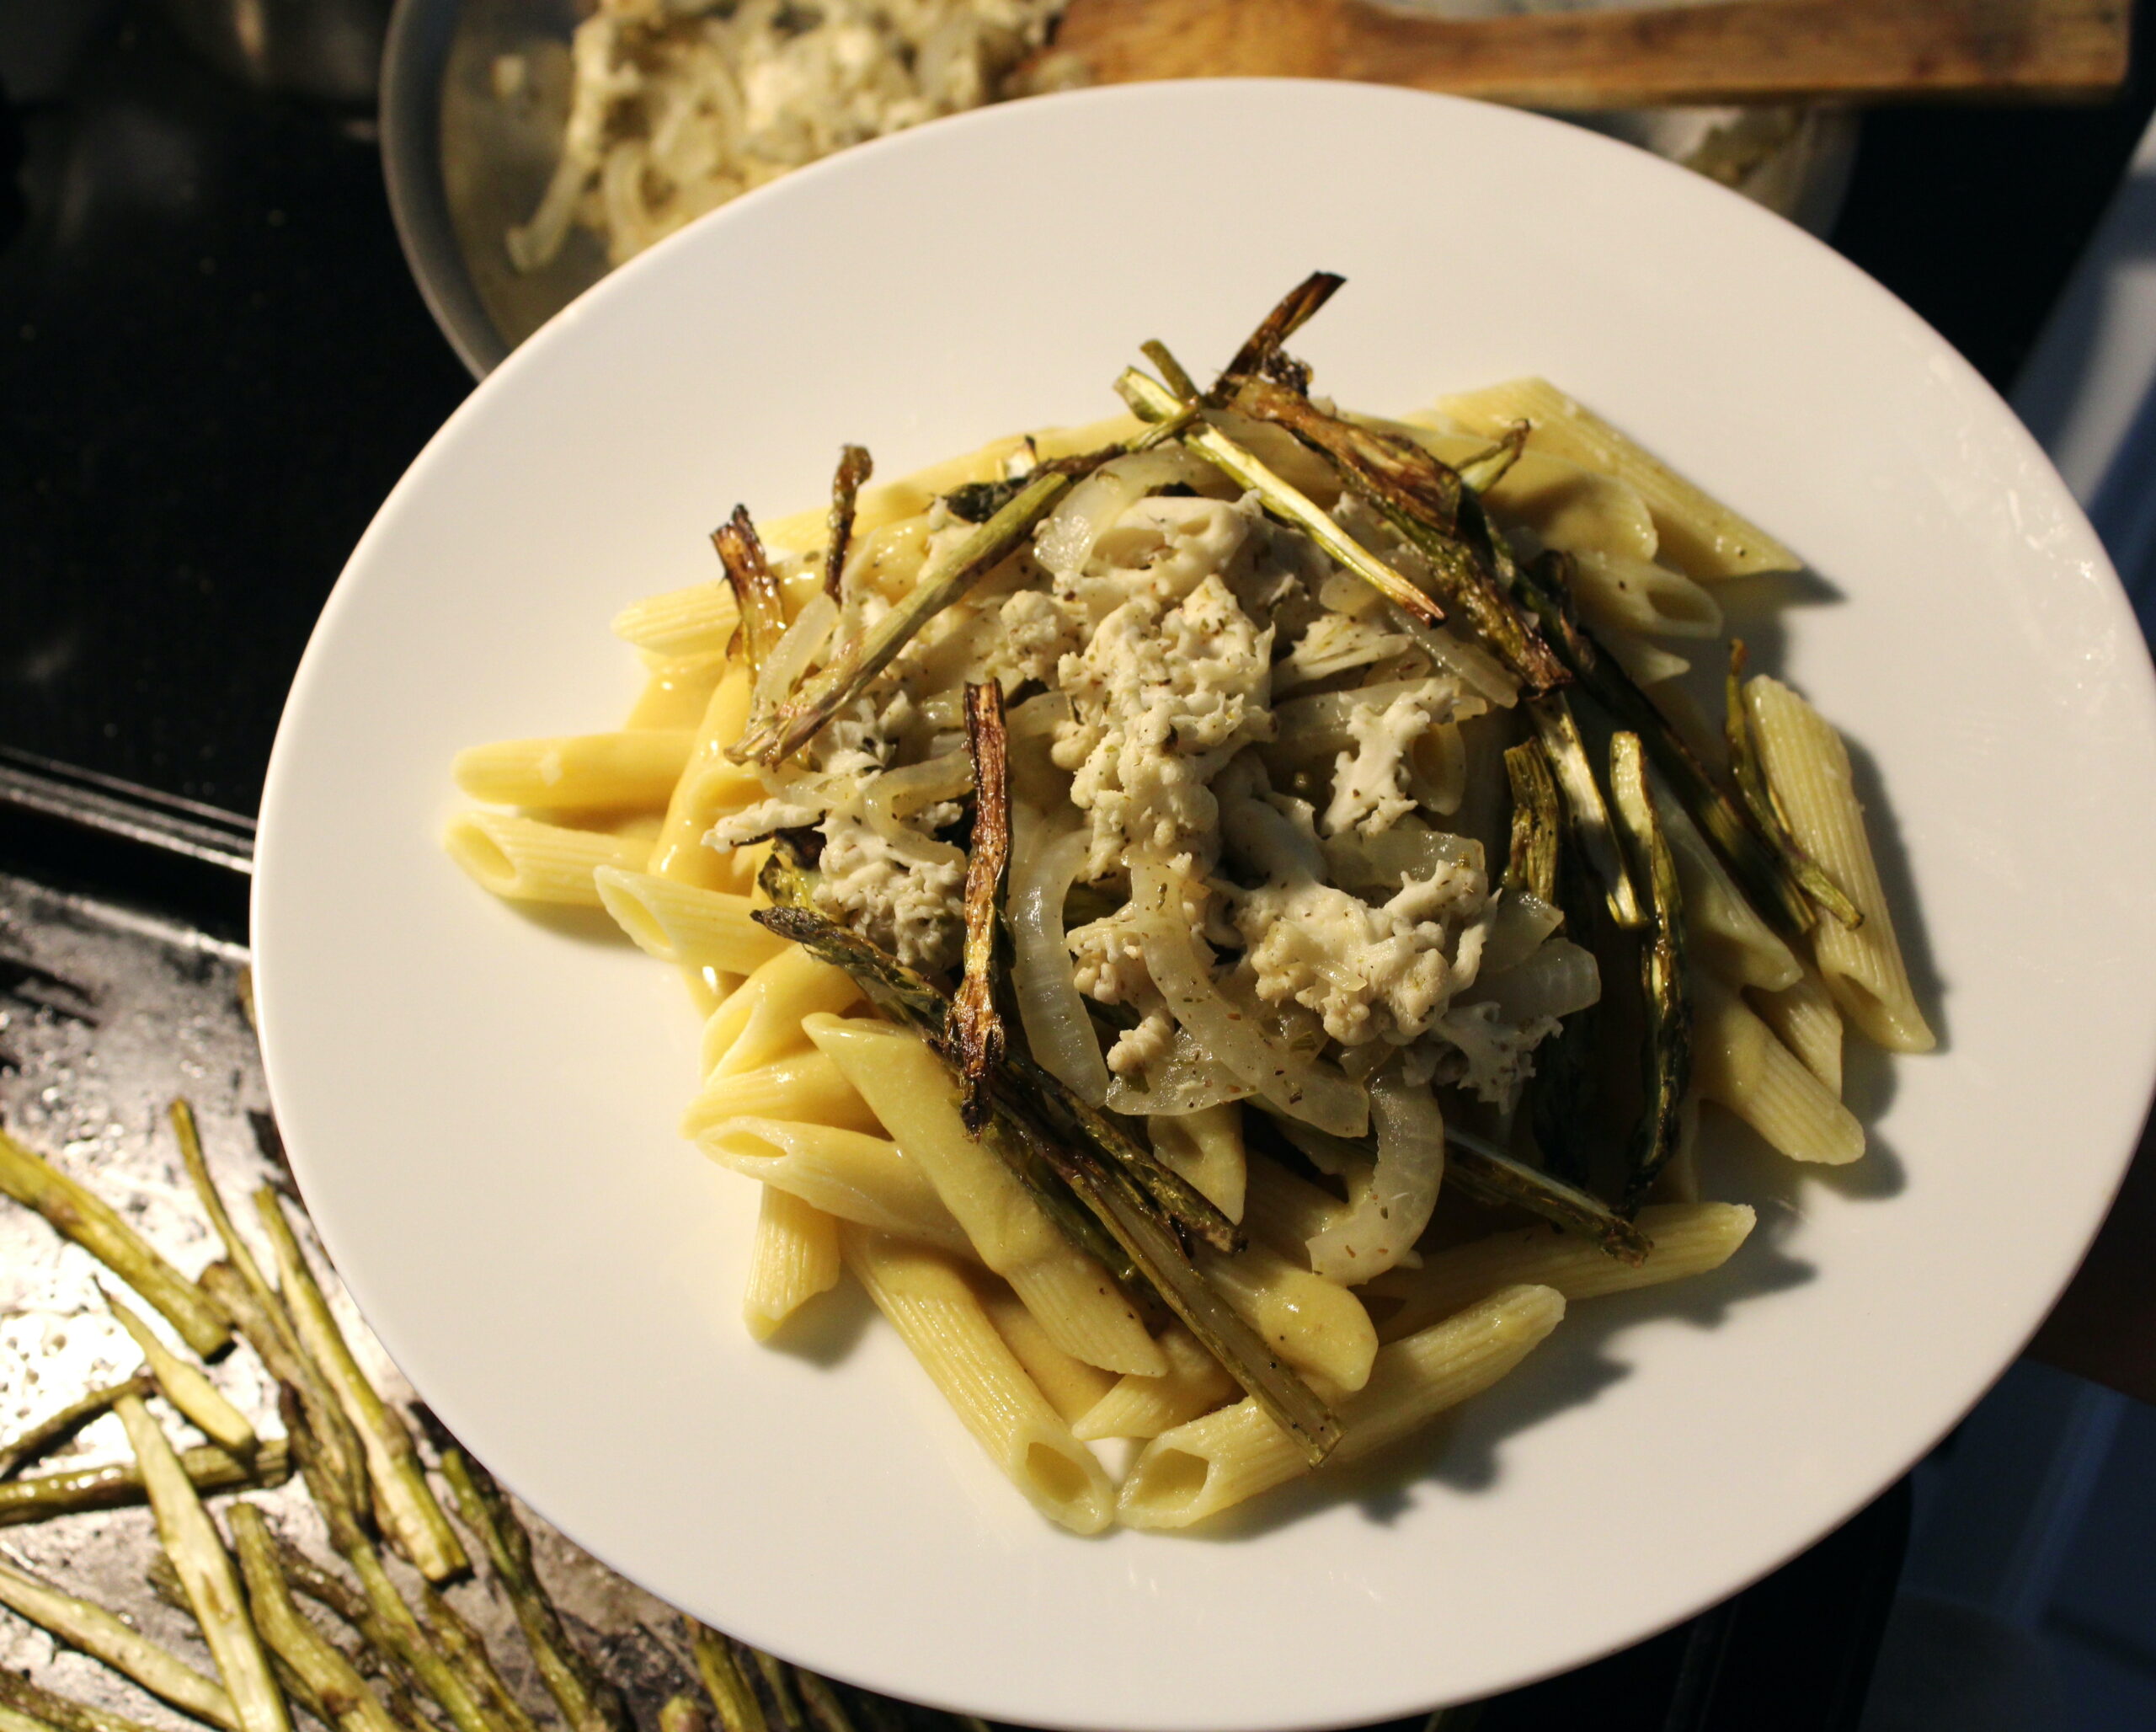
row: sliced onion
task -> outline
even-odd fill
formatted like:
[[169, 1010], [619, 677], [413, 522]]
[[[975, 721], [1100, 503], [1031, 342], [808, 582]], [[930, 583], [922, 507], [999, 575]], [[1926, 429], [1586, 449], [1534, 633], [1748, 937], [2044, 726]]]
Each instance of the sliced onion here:
[[1132, 1116], [1168, 1115], [1181, 1115], [1247, 1098], [1257, 1091], [1204, 1052], [1187, 1029], [1177, 1028], [1169, 1055], [1138, 1079], [1114, 1076], [1109, 1083], [1105, 1104], [1110, 1110]]
[[1518, 701], [1518, 683], [1493, 655], [1477, 644], [1457, 636], [1447, 628], [1412, 628], [1417, 644], [1428, 652], [1443, 671], [1458, 679], [1465, 687], [1499, 708], [1510, 708]]
[[1424, 879], [1440, 869], [1465, 866], [1480, 873], [1485, 863], [1482, 845], [1473, 838], [1432, 829], [1411, 821], [1403, 821], [1391, 830], [1373, 837], [1350, 831], [1326, 840], [1322, 845], [1330, 881], [1340, 888], [1353, 890], [1376, 889], [1397, 891], [1410, 878]]
[[1036, 536], [1035, 554], [1040, 564], [1057, 576], [1071, 577], [1083, 570], [1100, 536], [1146, 492], [1182, 478], [1183, 467], [1167, 452], [1149, 452], [1117, 459], [1102, 466], [1078, 484], [1046, 519]]
[[755, 681], [751, 703], [752, 714], [763, 714], [788, 697], [821, 650], [836, 623], [837, 608], [828, 595], [819, 591], [803, 605], [798, 615], [782, 635]]
[[1133, 863], [1134, 899], [1145, 911], [1135, 925], [1149, 971], [1174, 1016], [1206, 1052], [1281, 1110], [1335, 1135], [1351, 1137], [1363, 1136], [1369, 1121], [1367, 1093], [1334, 1067], [1267, 1039], [1253, 1018], [1227, 1000], [1214, 985], [1198, 942], [1181, 915], [1182, 901], [1175, 875], [1156, 863]]
[[1354, 740], [1349, 727], [1355, 709], [1366, 707], [1382, 713], [1396, 699], [1412, 697], [1439, 719], [1481, 714], [1486, 708], [1478, 700], [1463, 696], [1456, 681], [1441, 677], [1385, 681], [1368, 686], [1297, 698], [1276, 706], [1280, 739], [1298, 756], [1353, 747]]
[[1378, 1157], [1365, 1182], [1350, 1176], [1350, 1210], [1345, 1216], [1305, 1242], [1314, 1272], [1347, 1285], [1363, 1283], [1397, 1265], [1416, 1264], [1412, 1246], [1428, 1225], [1439, 1191], [1444, 1168], [1444, 1133], [1442, 1113], [1428, 1085], [1406, 1082], [1396, 1066], [1387, 1066], [1369, 1083], [1370, 1113], [1376, 1131]]
[[1522, 964], [1562, 924], [1561, 911], [1529, 893], [1508, 887], [1495, 905], [1480, 961], [1479, 975], [1487, 976], [1503, 973]]
[[1448, 817], [1460, 810], [1466, 791], [1467, 765], [1465, 746], [1458, 723], [1441, 720], [1411, 743], [1408, 756], [1407, 792], [1422, 805]]
[[1045, 820], [1029, 806], [1014, 810], [1014, 847], [1006, 911], [1014, 944], [1013, 986], [1023, 1029], [1034, 1058], [1089, 1105], [1100, 1106], [1108, 1099], [1110, 1075], [1083, 1000], [1075, 986], [1064, 922], [1064, 901], [1089, 855], [1091, 836], [1086, 826], [1052, 833]]
[[926, 866], [964, 865], [965, 853], [955, 845], [936, 840], [909, 826], [905, 821], [915, 812], [937, 801], [956, 798], [971, 788], [971, 763], [964, 752], [954, 751], [906, 767], [882, 772], [867, 783], [863, 799], [863, 814], [872, 830], [904, 858]]
[[1074, 712], [1070, 698], [1061, 691], [1042, 692], [1010, 711], [1006, 722], [1006, 734], [1013, 740], [1050, 735], [1072, 718]]
[[1553, 938], [1540, 945], [1524, 962], [1494, 976], [1486, 962], [1468, 1002], [1494, 1004], [1499, 1019], [1518, 1028], [1542, 1018], [1561, 1018], [1595, 1004], [1601, 996], [1598, 968], [1593, 954], [1567, 939]]

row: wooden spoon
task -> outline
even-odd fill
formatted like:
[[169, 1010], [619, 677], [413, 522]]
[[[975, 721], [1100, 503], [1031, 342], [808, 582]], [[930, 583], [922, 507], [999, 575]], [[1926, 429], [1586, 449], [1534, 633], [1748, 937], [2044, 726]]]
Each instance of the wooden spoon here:
[[1225, 76], [1326, 78], [1395, 84], [1547, 109], [1598, 109], [1659, 104], [1989, 97], [2009, 99], [2096, 99], [2114, 91], [2127, 73], [2131, 0], [1733, 0], [1729, 3], [1449, 20], [1384, 8], [1364, 0], [1070, 0], [1050, 50], [1035, 61], [1039, 80], [1104, 83]]

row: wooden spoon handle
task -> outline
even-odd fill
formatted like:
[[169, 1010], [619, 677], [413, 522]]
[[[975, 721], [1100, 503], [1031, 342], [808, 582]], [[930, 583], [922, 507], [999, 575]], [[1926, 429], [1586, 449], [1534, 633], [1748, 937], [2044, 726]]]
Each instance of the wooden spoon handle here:
[[1652, 10], [1547, 13], [1492, 21], [1424, 20], [1356, 0], [1342, 0], [1335, 77], [1430, 88], [1531, 106], [1565, 109], [1808, 99], [2099, 97], [2116, 88], [2127, 72], [2129, 0], [1754, 0]]
[[2093, 99], [2112, 92], [2126, 75], [2131, 0], [1731, 0], [1731, 3], [1464, 19], [1434, 19], [1358, 0], [1070, 0], [1053, 53], [1098, 83], [1213, 76], [1301, 76], [1399, 84], [1547, 109], [1592, 109], [1684, 103], [1742, 103], [1810, 99], [1849, 101], [1963, 97], [2031, 99]]

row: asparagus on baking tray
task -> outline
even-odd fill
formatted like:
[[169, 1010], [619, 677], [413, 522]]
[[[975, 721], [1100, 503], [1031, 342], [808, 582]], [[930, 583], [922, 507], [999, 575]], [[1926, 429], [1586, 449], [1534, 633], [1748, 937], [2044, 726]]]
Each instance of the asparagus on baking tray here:
[[[460, 1561], [465, 1550], [440, 1510], [403, 1421], [363, 1375], [274, 1191], [256, 1198], [280, 1279], [269, 1283], [211, 1178], [191, 1109], [177, 1100], [170, 1111], [185, 1166], [226, 1254], [187, 1288], [201, 1296], [204, 1341], [240, 1333], [272, 1376], [286, 1435], [261, 1437], [250, 1452], [211, 1445], [177, 1451], [143, 1399], [161, 1387], [150, 1371], [88, 1393], [0, 1446], [0, 1526], [151, 1503], [161, 1544], [148, 1572], [159, 1594], [194, 1617], [220, 1673], [211, 1678], [102, 1607], [0, 1562], [0, 1603], [221, 1732], [287, 1732], [291, 1703], [336, 1732], [538, 1732], [472, 1626], [421, 1575], [408, 1600], [384, 1563], [373, 1530], [388, 1526], [382, 1486], [398, 1480], [422, 1492]], [[578, 1648], [535, 1569], [529, 1534], [495, 1483], [430, 1416], [422, 1416], [462, 1516], [509, 1601], [539, 1675], [571, 1732], [632, 1732], [623, 1695]], [[899, 1720], [882, 1704], [737, 1644], [726, 1644], [767, 1691], [783, 1691], [787, 1713], [743, 1724], [721, 1713], [730, 1732], [899, 1732]], [[51, 1169], [15, 1145], [18, 1193], [95, 1254], [113, 1250], [109, 1271], [148, 1295], [126, 1272], [170, 1268], [131, 1230], [101, 1231], [109, 1208], [73, 1181], [50, 1182]], [[236, 1500], [224, 1513], [229, 1547], [200, 1499], [282, 1485], [296, 1464], [357, 1588], [279, 1536], [256, 1505]], [[0, 1668], [0, 1720], [20, 1732], [147, 1732], [129, 1719], [59, 1694]], [[118, 1411], [134, 1448], [134, 1460], [15, 1478], [108, 1411]], [[350, 1626], [360, 1645], [348, 1655], [298, 1609], [303, 1594]], [[201, 1374], [163, 1348], [166, 1371]], [[205, 1378], [189, 1403], [211, 1417]], [[402, 1464], [370, 1475], [366, 1456]], [[354, 1421], [369, 1428], [367, 1452], [350, 1430]], [[698, 1669], [713, 1677], [700, 1640]]]

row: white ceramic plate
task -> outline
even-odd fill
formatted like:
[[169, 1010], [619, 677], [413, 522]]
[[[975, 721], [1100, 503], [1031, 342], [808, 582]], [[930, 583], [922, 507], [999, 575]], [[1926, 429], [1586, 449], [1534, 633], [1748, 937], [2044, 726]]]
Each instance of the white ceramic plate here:
[[[265, 805], [253, 926], [270, 1082], [307, 1200], [369, 1318], [424, 1396], [513, 1488], [599, 1557], [695, 1615], [826, 1673], [926, 1702], [1040, 1725], [1248, 1731], [1365, 1721], [1499, 1690], [1642, 1638], [1741, 1586], [1818, 1537], [1902, 1472], [1980, 1394], [2048, 1307], [2104, 1211], [2148, 1099], [2156, 1026], [2151, 676], [2099, 546], [2033, 443], [1945, 343], [1872, 283], [1790, 226], [1662, 162], [1572, 128], [1488, 107], [1355, 86], [1216, 84], [1123, 89], [992, 110], [844, 155], [722, 211], [605, 281], [488, 378], [413, 467], [356, 551], [309, 649], [280, 735]], [[1533, 370], [1564, 383], [1796, 546], [1823, 576], [1757, 645], [1854, 738], [1917, 975], [1945, 1038], [1938, 1056], [1852, 1066], [1875, 1150], [1860, 1168], [1817, 1175], [1739, 1148], [1710, 1169], [1711, 1190], [1764, 1203], [1757, 1239], [1716, 1279], [1582, 1306], [1525, 1369], [1415, 1450], [1341, 1489], [1290, 1493], [1209, 1537], [1075, 1539], [1042, 1524], [993, 1472], [883, 1327], [845, 1302], [805, 1346], [753, 1347], [737, 1319], [753, 1195], [676, 1137], [697, 1034], [678, 982], [625, 946], [491, 903], [439, 851], [454, 749], [497, 736], [614, 726], [639, 676], [605, 623], [628, 599], [711, 575], [707, 532], [739, 498], [770, 514], [816, 502], [841, 440], [867, 442], [889, 475], [1007, 430], [1103, 413], [1113, 375], [1149, 335], [1215, 365], [1286, 286], [1321, 265], [1350, 284], [1296, 345], [1342, 401], [1380, 409]]]

